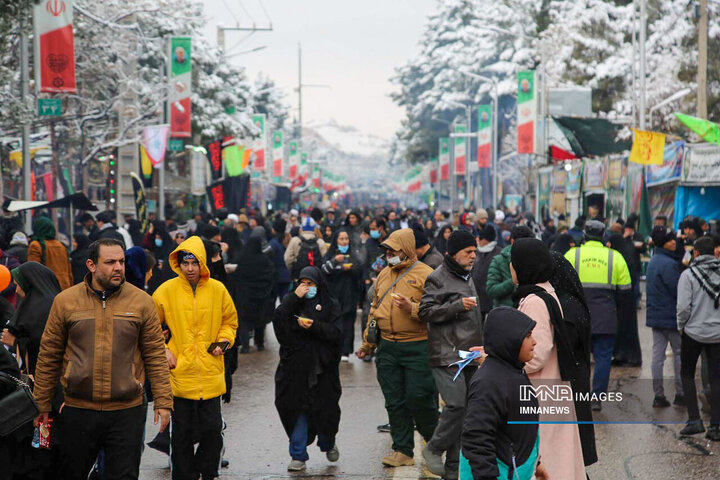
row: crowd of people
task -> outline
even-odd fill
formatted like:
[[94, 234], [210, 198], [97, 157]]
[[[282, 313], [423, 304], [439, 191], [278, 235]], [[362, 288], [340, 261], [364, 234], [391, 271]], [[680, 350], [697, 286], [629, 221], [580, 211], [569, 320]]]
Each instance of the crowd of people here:
[[[639, 367], [642, 361], [637, 319], [644, 255], [653, 254], [646, 271], [646, 325], [652, 328], [653, 408], [671, 406], [664, 393], [663, 366], [667, 345], [672, 346], [675, 375], [675, 405], [687, 408], [688, 421], [681, 435], [704, 433], [694, 380], [698, 358], [703, 357], [701, 404], [710, 414], [709, 439], [720, 442], [720, 241], [701, 219], [687, 218], [676, 233], [658, 216], [649, 239], [639, 234], [636, 214], [614, 222], [581, 216], [570, 226], [563, 217], [538, 223], [531, 213], [512, 215], [503, 210], [479, 209], [452, 215], [439, 211], [375, 208], [342, 211], [315, 207], [263, 214], [259, 211], [199, 213], [188, 219], [151, 217], [147, 228], [128, 214], [121, 219], [112, 211], [77, 216], [69, 233], [63, 223], [37, 213], [29, 236], [17, 219], [5, 219], [0, 230], [0, 264], [11, 272], [12, 281], [0, 294], [0, 400], [16, 387], [9, 377], [30, 381], [39, 415], [0, 440], [0, 458], [10, 479], [136, 478], [144, 445], [146, 410], [152, 406], [161, 431], [148, 445], [168, 454], [173, 479], [215, 479], [224, 461], [222, 404], [232, 401], [232, 377], [238, 367], [238, 355], [264, 350], [267, 325], [271, 323], [280, 348], [275, 380], [275, 405], [288, 438], [289, 471], [303, 471], [309, 458], [307, 447], [316, 441], [329, 462], [339, 461], [340, 451], [335, 439], [340, 425], [341, 365], [353, 356], [375, 364], [389, 422], [377, 428], [391, 433], [393, 451], [380, 461], [387, 467], [414, 465], [414, 430], [427, 442], [421, 451], [427, 469], [443, 478], [586, 479], [585, 467], [598, 461], [592, 417], [607, 398], [612, 365]], [[567, 413], [563, 423], [543, 409], [546, 399], [517, 397], [522, 386], [554, 383], [586, 395], [561, 404]], [[37, 448], [37, 436], [50, 437], [43, 448]], [[469, 351], [479, 358], [458, 364]], [[358, 321], [363, 338], [355, 336]]]

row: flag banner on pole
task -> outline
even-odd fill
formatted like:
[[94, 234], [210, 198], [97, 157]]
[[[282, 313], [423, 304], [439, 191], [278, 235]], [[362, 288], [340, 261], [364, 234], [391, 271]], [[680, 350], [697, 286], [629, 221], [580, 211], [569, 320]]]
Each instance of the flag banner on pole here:
[[140, 167], [143, 179], [147, 181], [152, 179], [152, 173], [153, 169], [152, 163], [149, 158], [146, 150], [142, 144], [140, 146]]
[[219, 179], [223, 176], [222, 167], [222, 140], [217, 140], [210, 143], [206, 146], [207, 155], [207, 159], [210, 165], [211, 173], [211, 179], [214, 181]]
[[131, 172], [130, 175], [132, 183], [134, 195], [134, 203], [136, 212], [136, 216], [141, 225], [141, 231], [146, 232], [149, 226], [149, 221], [147, 207], [147, 202], [142, 180], [140, 178], [135, 172]]
[[248, 146], [244, 146], [243, 149], [242, 162], [241, 166], [243, 171], [248, 168], [253, 151], [252, 149], [247, 147]]
[[170, 103], [171, 137], [180, 138], [187, 138], [191, 136], [191, 72], [191, 37], [171, 37], [169, 57], [170, 61], [169, 77], [170, 87], [169, 99]]
[[665, 142], [665, 135], [661, 133], [633, 129], [635, 134], [634, 142], [633, 143], [629, 160], [632, 162], [644, 165], [663, 165]]
[[170, 128], [168, 125], [160, 125], [156, 126], [151, 126], [143, 128], [142, 137], [142, 145], [146, 152], [148, 157], [154, 168], [159, 168], [163, 164], [168, 142], [168, 135]]
[[438, 158], [436, 157], [432, 157], [431, 160], [431, 164], [429, 174], [429, 179], [430, 183], [434, 184], [438, 182]]
[[313, 186], [318, 189], [322, 188], [321, 187], [322, 181], [322, 173], [320, 169], [317, 165], [313, 165]]
[[518, 153], [523, 154], [534, 154], [535, 140], [536, 107], [535, 86], [535, 71], [522, 71], [518, 73], [518, 95], [517, 99], [518, 119]]
[[73, 0], [44, 0], [35, 5], [33, 10], [35, 65], [36, 90], [42, 92], [65, 93], [76, 93], [75, 60], [74, 53], [73, 16]]
[[206, 164], [206, 149], [202, 147], [194, 147], [191, 152], [191, 193], [194, 195], [201, 196], [205, 194], [205, 190], [207, 183], [206, 175], [207, 171]]
[[266, 134], [266, 114], [258, 114], [253, 116], [253, 122], [259, 130], [259, 136], [253, 141], [253, 150], [255, 155], [255, 159], [253, 165], [253, 171], [265, 171]]
[[[456, 137], [454, 140], [454, 163], [455, 167], [454, 170], [456, 176], [465, 175], [466, 171], [467, 145], [467, 138], [461, 137]], [[455, 133], [465, 134], [467, 130], [466, 124], [457, 124], [455, 127]]]
[[299, 176], [301, 179], [302, 183], [305, 183], [307, 181], [309, 173], [308, 165], [309, 157], [307, 152], [301, 152], [300, 157], [300, 163]]
[[700, 136], [704, 140], [710, 143], [720, 145], [720, 126], [717, 124], [708, 120], [694, 117], [680, 113], [674, 113], [675, 116], [692, 131]]
[[479, 168], [487, 168], [491, 167], [491, 159], [492, 117], [491, 105], [480, 105], [478, 108], [478, 137], [477, 160]]
[[449, 138], [445, 137], [439, 139], [439, 151], [440, 181], [446, 181], [450, 179], [450, 159]]
[[238, 145], [233, 137], [225, 137], [222, 150], [222, 160], [225, 166], [228, 177], [233, 177], [241, 175], [243, 173], [244, 169], [242, 165], [244, 147]]
[[298, 146], [297, 142], [289, 142], [289, 179], [293, 180], [298, 177], [299, 155]]
[[278, 130], [273, 133], [273, 177], [283, 177], [283, 132]]

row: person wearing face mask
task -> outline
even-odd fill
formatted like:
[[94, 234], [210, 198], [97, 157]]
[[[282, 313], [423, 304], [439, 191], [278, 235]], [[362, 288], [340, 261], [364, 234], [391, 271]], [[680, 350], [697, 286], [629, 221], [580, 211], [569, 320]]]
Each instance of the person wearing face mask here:
[[354, 352], [354, 327], [357, 314], [357, 307], [360, 295], [360, 277], [363, 271], [364, 259], [359, 250], [352, 243], [348, 232], [344, 228], [337, 231], [334, 235], [330, 246], [322, 264], [322, 272], [326, 277], [333, 295], [339, 303], [341, 308], [343, 332], [343, 344], [341, 361], [348, 362], [350, 354]]
[[288, 466], [288, 471], [303, 471], [309, 458], [307, 448], [317, 436], [319, 449], [326, 454], [327, 461], [338, 462], [339, 450], [335, 442], [341, 415], [339, 404], [342, 391], [339, 375], [339, 366], [342, 342], [342, 327], [341, 310], [319, 268], [311, 266], [302, 269], [299, 275], [299, 284], [295, 290], [287, 295], [275, 312], [273, 323], [275, 334], [280, 344], [280, 359], [275, 376], [275, 405], [284, 428], [289, 438], [289, 452], [292, 459]]
[[412, 229], [402, 229], [392, 233], [382, 244], [386, 251], [387, 265], [380, 273], [376, 281], [369, 318], [376, 320], [378, 334], [378, 344], [368, 342], [368, 331], [371, 321], [365, 329], [363, 343], [356, 355], [361, 359], [377, 350], [377, 377], [385, 398], [385, 404], [390, 421], [393, 453], [381, 460], [384, 465], [394, 467], [414, 465], [413, 455], [414, 445], [414, 424], [426, 442], [431, 439], [438, 420], [437, 390], [428, 364], [427, 326], [417, 315], [426, 279], [433, 270], [418, 260], [415, 249], [415, 239]]

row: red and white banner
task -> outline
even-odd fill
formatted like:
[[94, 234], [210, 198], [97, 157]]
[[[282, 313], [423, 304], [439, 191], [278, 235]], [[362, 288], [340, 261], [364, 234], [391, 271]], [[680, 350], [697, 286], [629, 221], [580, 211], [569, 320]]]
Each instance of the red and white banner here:
[[168, 138], [170, 129], [169, 125], [159, 125], [157, 126], [153, 126], [145, 127], [142, 132], [142, 140], [141, 144], [154, 168], [159, 168], [163, 164], [168, 142]]
[[450, 176], [450, 155], [449, 138], [444, 137], [439, 139], [439, 156], [440, 178], [441, 181], [445, 181], [449, 180]]
[[253, 168], [256, 171], [264, 171], [266, 167], [265, 156], [267, 142], [266, 133], [266, 114], [257, 114], [253, 116], [253, 122], [259, 130], [259, 136], [253, 141], [253, 149], [255, 157]]
[[34, 6], [33, 16], [35, 39], [35, 69], [36, 89], [41, 92], [64, 93], [76, 93], [75, 62], [74, 54], [73, 15], [73, 7], [72, 0], [44, 0]]
[[491, 167], [491, 135], [492, 129], [491, 122], [492, 120], [491, 105], [480, 105], [478, 108], [478, 139], [477, 158], [478, 168], [487, 168]]
[[[467, 143], [467, 139], [463, 137], [456, 137], [454, 140], [454, 164], [455, 166], [454, 171], [455, 175], [461, 176], [466, 174]], [[455, 133], [460, 134], [466, 134], [467, 129], [465, 124], [457, 124], [455, 127]]]
[[297, 142], [289, 142], [289, 178], [293, 180], [298, 177], [299, 156], [298, 146]]

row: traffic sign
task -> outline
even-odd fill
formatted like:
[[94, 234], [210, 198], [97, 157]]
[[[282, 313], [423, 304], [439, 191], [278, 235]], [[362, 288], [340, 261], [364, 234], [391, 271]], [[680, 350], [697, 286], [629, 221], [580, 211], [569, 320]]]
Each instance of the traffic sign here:
[[171, 138], [168, 142], [168, 150], [171, 151], [182, 151], [184, 147], [184, 143], [182, 139]]
[[57, 98], [38, 98], [38, 116], [62, 116], [62, 103], [61, 99]]

